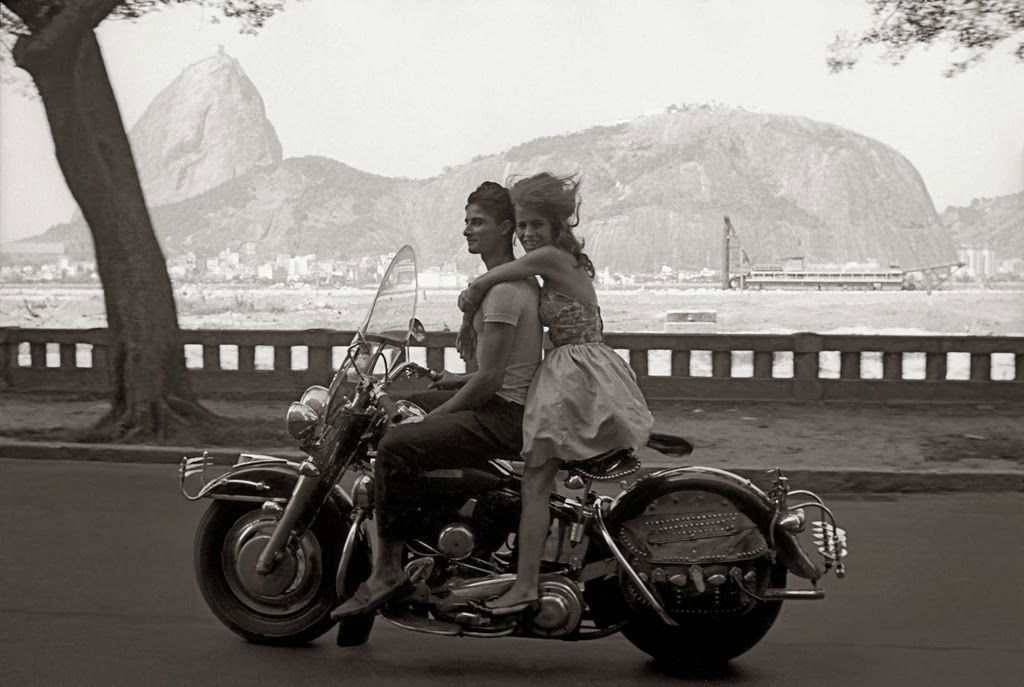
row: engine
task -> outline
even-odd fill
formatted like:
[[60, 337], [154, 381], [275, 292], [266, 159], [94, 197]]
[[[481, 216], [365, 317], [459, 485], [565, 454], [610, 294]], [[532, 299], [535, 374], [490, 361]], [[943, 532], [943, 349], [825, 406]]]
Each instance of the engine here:
[[[464, 628], [484, 634], [499, 634], [508, 632], [517, 619], [511, 616], [493, 617], [479, 610], [479, 605], [504, 593], [513, 583], [515, 577], [512, 573], [478, 578], [453, 578], [434, 591], [434, 602], [431, 609], [435, 617], [457, 623]], [[557, 638], [566, 636], [577, 630], [583, 615], [584, 603], [578, 585], [569, 579], [559, 575], [541, 575], [539, 589], [540, 594], [538, 607], [532, 616], [525, 616], [524, 628], [528, 633], [547, 638]]]
[[460, 561], [469, 557], [474, 551], [476, 547], [476, 537], [472, 529], [465, 523], [457, 522], [448, 525], [441, 530], [437, 542], [437, 548], [440, 553], [447, 558], [454, 561]]

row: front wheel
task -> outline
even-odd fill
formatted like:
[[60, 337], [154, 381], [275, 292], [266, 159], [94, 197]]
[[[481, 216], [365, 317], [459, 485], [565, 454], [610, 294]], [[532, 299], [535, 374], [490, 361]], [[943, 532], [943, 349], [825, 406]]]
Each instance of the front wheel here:
[[[303, 644], [314, 640], [330, 629], [334, 623], [329, 614], [338, 601], [335, 577], [348, 522], [330, 506], [323, 508], [311, 527], [294, 548], [289, 551], [269, 575], [257, 575], [256, 562], [276, 524], [276, 517], [249, 503], [213, 501], [198, 525], [194, 545], [194, 561], [198, 584], [206, 603], [221, 622], [238, 635], [254, 643], [281, 645]], [[349, 620], [367, 626], [347, 629], [366, 636], [373, 621], [373, 616]]]

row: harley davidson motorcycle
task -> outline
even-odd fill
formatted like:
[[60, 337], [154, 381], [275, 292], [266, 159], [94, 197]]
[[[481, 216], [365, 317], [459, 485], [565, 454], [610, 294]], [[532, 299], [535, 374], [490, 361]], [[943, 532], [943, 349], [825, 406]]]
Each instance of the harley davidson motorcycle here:
[[[770, 630], [784, 600], [823, 599], [819, 581], [831, 569], [841, 578], [848, 544], [830, 509], [812, 492], [790, 489], [787, 478], [776, 469], [766, 490], [728, 471], [693, 465], [655, 472], [628, 483], [641, 466], [634, 452], [620, 449], [570, 465], [563, 492], [550, 495], [551, 526], [542, 569], [539, 604], [515, 616], [491, 616], [481, 602], [504, 593], [515, 578], [515, 539], [520, 513], [520, 479], [509, 456], [494, 456], [485, 468], [433, 470], [395, 488], [412, 508], [422, 536], [406, 542], [405, 571], [416, 588], [412, 596], [384, 609], [379, 615], [400, 628], [439, 635], [486, 637], [510, 636], [577, 641], [601, 638], [620, 632], [641, 650], [658, 659], [695, 664], [726, 661], [750, 649]], [[212, 500], [195, 533], [194, 563], [200, 589], [213, 614], [231, 630], [252, 642], [283, 645], [310, 642], [334, 626], [329, 612], [369, 576], [371, 538], [366, 524], [373, 507], [372, 463], [378, 441], [393, 423], [420, 421], [424, 412], [406, 400], [393, 400], [402, 379], [436, 378], [436, 374], [407, 358], [410, 340], [422, 340], [423, 327], [414, 319], [417, 294], [416, 261], [408, 245], [398, 252], [384, 275], [369, 313], [328, 387], [312, 386], [287, 411], [287, 427], [307, 455], [302, 462], [245, 453], [226, 472], [208, 480], [205, 473], [212, 462], [206, 455], [182, 459], [180, 474], [182, 491], [190, 500]], [[344, 618], [338, 625], [337, 643], [346, 647], [366, 643], [376, 615]], [[654, 434], [649, 447], [683, 456], [693, 448], [682, 438]], [[807, 556], [798, 539], [809, 528], [818, 555]], [[610, 497], [595, 487], [604, 482], [621, 482], [619, 494]], [[798, 588], [787, 587], [788, 575], [807, 580]], [[340, 485], [349, 472], [356, 476], [348, 492]], [[807, 510], [821, 513], [821, 521], [806, 522]]]

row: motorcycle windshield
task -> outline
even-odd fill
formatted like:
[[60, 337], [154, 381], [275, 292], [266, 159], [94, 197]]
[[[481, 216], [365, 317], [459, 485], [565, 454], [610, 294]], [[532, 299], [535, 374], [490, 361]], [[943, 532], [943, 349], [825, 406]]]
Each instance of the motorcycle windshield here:
[[385, 271], [372, 304], [360, 330], [364, 337], [383, 337], [396, 342], [404, 343], [408, 337], [410, 324], [416, 313], [418, 289], [417, 268], [414, 250], [406, 244], [395, 255]]
[[388, 360], [376, 357], [382, 338], [394, 344], [402, 345], [406, 342], [416, 310], [418, 289], [417, 268], [414, 250], [406, 244], [395, 254], [383, 275], [374, 298], [363, 323], [356, 333], [345, 361], [332, 380], [330, 391], [330, 398], [349, 397], [362, 375], [383, 373], [394, 362], [399, 349], [392, 350]]

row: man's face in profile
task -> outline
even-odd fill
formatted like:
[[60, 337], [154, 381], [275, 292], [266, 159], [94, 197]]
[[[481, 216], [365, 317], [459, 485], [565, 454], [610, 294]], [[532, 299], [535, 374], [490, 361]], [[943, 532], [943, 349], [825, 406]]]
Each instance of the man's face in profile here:
[[490, 252], [506, 240], [507, 228], [498, 224], [495, 219], [477, 204], [471, 204], [466, 207], [465, 224], [463, 234], [467, 242], [467, 249], [470, 254], [478, 254]]

